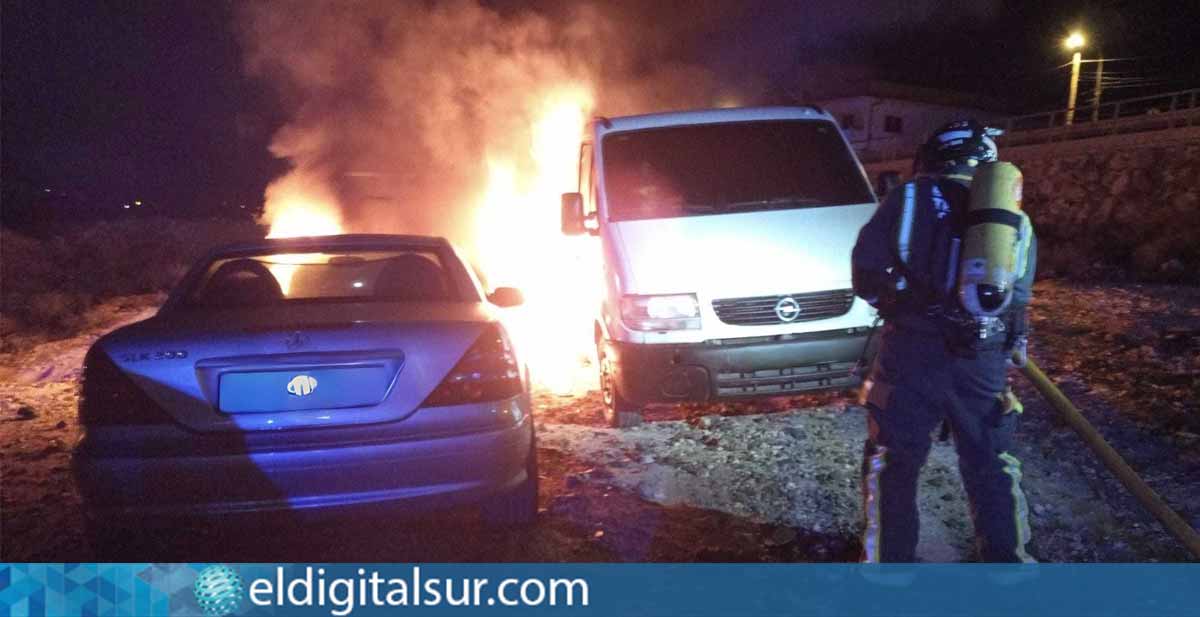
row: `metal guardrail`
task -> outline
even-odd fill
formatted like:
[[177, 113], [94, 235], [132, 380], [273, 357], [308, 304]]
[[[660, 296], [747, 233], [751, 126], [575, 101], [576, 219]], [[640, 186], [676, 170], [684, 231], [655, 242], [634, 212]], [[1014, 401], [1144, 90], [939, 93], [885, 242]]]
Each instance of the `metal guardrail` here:
[[1068, 109], [1012, 117], [1005, 120], [1002, 126], [1007, 132], [998, 142], [1008, 146], [1036, 144], [1125, 133], [1170, 129], [1189, 126], [1200, 126], [1200, 88], [1135, 98], [1092, 106], [1075, 107], [1073, 123], [1067, 124]]
[[[1127, 133], [1161, 130], [1200, 125], [1200, 88], [1086, 106], [1076, 106], [1072, 124], [1066, 124], [1068, 108], [1007, 118], [999, 124], [1007, 133], [997, 141], [1002, 146], [1032, 145]], [[863, 163], [870, 163], [911, 158], [915, 145], [892, 142], [862, 149], [858, 154]]]
[[1076, 106], [1073, 124], [1068, 126], [1066, 119], [1069, 109], [1065, 109], [1011, 117], [1005, 120], [1003, 127], [1007, 132], [1015, 132], [1053, 128], [1063, 128], [1127, 118], [1160, 115], [1168, 115], [1173, 113], [1197, 108], [1200, 103], [1200, 88], [1111, 102], [1098, 105]]

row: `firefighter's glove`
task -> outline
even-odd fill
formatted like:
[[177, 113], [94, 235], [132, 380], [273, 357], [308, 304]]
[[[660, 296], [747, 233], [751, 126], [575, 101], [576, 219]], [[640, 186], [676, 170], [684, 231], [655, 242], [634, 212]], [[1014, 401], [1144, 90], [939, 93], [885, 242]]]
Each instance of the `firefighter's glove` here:
[[1023, 336], [1015, 338], [1011, 346], [1011, 351], [1008, 357], [1008, 364], [1013, 367], [1017, 368], [1021, 368], [1025, 367], [1028, 361], [1027, 348], [1027, 338]]
[[1016, 413], [1017, 414], [1022, 414], [1024, 410], [1023, 405], [1012, 390], [1011, 387], [1006, 387], [1000, 396], [1002, 409], [1004, 414]]

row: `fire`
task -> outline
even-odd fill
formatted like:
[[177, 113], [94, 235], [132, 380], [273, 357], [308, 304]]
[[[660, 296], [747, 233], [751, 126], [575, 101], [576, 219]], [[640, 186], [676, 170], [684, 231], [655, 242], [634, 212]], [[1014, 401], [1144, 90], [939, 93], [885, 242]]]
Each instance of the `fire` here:
[[514, 160], [493, 154], [487, 158], [488, 182], [480, 201], [477, 223], [477, 253], [491, 287], [512, 286], [521, 289], [527, 301], [523, 307], [510, 310], [505, 322], [538, 383], [559, 392], [568, 392], [585, 385], [575, 383], [582, 360], [594, 355], [593, 326], [603, 282], [599, 265], [600, 250], [593, 237], [565, 237], [560, 230], [560, 193], [575, 190], [580, 139], [592, 103], [589, 93], [582, 88], [562, 90], [543, 101], [531, 131], [528, 155], [534, 165], [523, 174]]
[[[337, 204], [322, 191], [314, 189], [313, 183], [304, 182], [295, 175], [289, 175], [272, 184], [268, 189], [265, 216], [271, 226], [266, 238], [282, 238], [341, 234], [343, 229]], [[300, 263], [304, 262], [308, 257], [304, 255], [285, 255], [273, 256], [276, 262], [267, 267], [278, 281], [285, 296], [289, 293], [291, 281]]]
[[289, 175], [266, 188], [266, 207], [265, 218], [271, 223], [271, 231], [265, 235], [269, 238], [296, 238], [307, 235], [334, 235], [342, 233], [342, 217], [337, 208], [336, 200], [315, 186], [316, 182], [307, 182], [294, 175]]
[[[527, 302], [520, 308], [506, 309], [503, 319], [536, 382], [558, 392], [594, 387], [594, 383], [575, 383], [584, 359], [594, 356], [593, 322], [603, 285], [596, 238], [563, 236], [560, 232], [560, 193], [575, 190], [580, 139], [592, 103], [590, 93], [582, 87], [560, 89], [537, 105], [526, 145], [515, 156], [508, 142], [489, 149], [485, 162], [488, 180], [482, 194], [471, 204], [477, 208], [474, 253], [491, 287], [508, 286], [520, 288]], [[270, 225], [269, 238], [342, 234], [343, 226], [336, 200], [318, 183], [293, 174], [285, 177], [268, 188], [266, 218]], [[306, 260], [304, 255], [281, 255], [269, 267], [287, 293], [298, 263]]]
[[319, 206], [300, 202], [283, 209], [271, 224], [267, 238], [283, 238], [309, 236], [335, 235], [342, 233], [342, 227], [335, 210], [331, 211]]

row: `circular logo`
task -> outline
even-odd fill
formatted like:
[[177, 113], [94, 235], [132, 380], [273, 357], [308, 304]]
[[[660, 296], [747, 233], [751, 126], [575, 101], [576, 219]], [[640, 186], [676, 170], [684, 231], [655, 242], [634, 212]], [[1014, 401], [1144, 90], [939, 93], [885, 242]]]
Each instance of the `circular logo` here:
[[210, 565], [200, 572], [194, 584], [194, 593], [198, 604], [205, 615], [212, 617], [225, 617], [232, 614], [239, 608], [244, 589], [243, 582], [236, 572], [227, 566], [221, 565]]
[[316, 390], [318, 382], [314, 377], [307, 375], [297, 375], [290, 380], [286, 387], [287, 392], [292, 395], [300, 397], [309, 395]]
[[798, 318], [802, 311], [798, 302], [793, 297], [784, 297], [776, 303], [774, 310], [779, 319], [784, 322], [791, 322]]

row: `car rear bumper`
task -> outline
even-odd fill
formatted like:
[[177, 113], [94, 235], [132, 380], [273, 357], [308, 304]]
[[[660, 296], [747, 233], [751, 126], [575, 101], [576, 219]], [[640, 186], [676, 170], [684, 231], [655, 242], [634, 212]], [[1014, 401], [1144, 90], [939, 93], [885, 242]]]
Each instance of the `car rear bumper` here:
[[872, 354], [863, 350], [871, 338], [865, 327], [848, 330], [748, 339], [731, 339], [696, 344], [662, 345], [634, 344], [606, 341], [606, 353], [614, 360], [616, 385], [622, 396], [635, 404], [694, 401], [763, 396], [776, 396], [805, 391], [856, 387], [861, 381], [857, 368], [860, 361], [869, 362]]
[[82, 443], [73, 460], [73, 469], [88, 515], [96, 517], [206, 517], [288, 511], [303, 519], [346, 510], [386, 508], [420, 511], [471, 503], [519, 485], [526, 479], [526, 461], [533, 442], [533, 419], [527, 415], [513, 426], [466, 434], [355, 445], [239, 453], [233, 452], [179, 456], [126, 457], [92, 453]]

